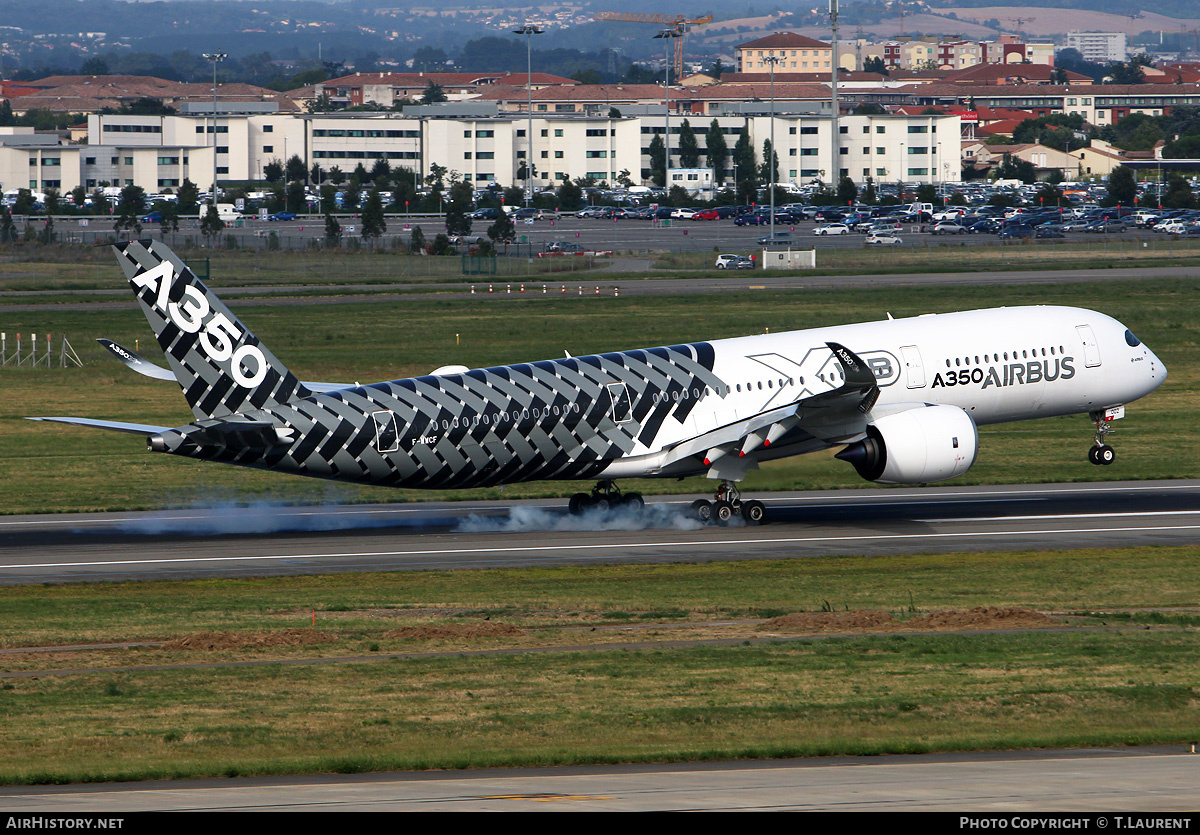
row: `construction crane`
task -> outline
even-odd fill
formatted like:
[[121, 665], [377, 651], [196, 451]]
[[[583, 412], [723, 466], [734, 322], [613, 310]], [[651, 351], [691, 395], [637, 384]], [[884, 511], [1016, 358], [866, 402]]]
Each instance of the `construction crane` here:
[[[698, 18], [690, 19], [685, 15], [670, 15], [614, 12], [597, 12], [593, 19], [599, 21], [641, 23], [652, 23], [673, 28], [681, 35], [687, 31], [687, 27], [706, 24], [712, 22], [714, 16], [708, 15]], [[675, 38], [674, 67], [677, 80], [683, 77], [683, 37]]]
[[997, 20], [1016, 24], [1016, 28], [1015, 30], [1018, 36], [1022, 36], [1022, 25], [1033, 20], [1032, 18], [1017, 17], [1015, 18], [1001, 18]]

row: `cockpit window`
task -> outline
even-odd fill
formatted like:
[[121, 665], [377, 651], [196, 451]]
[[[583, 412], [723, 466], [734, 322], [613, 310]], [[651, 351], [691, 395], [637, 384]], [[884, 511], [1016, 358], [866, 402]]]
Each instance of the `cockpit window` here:
[[1139, 339], [1133, 333], [1130, 329], [1125, 330], [1125, 340], [1130, 347], [1136, 347], [1141, 344]]

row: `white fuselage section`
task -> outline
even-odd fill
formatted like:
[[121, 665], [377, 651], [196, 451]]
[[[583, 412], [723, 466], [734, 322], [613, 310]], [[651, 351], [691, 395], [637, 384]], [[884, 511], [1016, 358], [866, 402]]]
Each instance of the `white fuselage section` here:
[[841, 386], [843, 369], [825, 343], [834, 342], [847, 346], [871, 367], [881, 392], [877, 402], [856, 427], [852, 423], [828, 442], [814, 446], [811, 438], [805, 449], [778, 449], [756, 457], [775, 457], [846, 442], [875, 417], [924, 405], [953, 405], [965, 411], [977, 425], [1090, 412], [1133, 401], [1156, 389], [1167, 377], [1162, 362], [1121, 323], [1103, 314], [1079, 308], [1041, 306], [989, 309], [847, 325], [714, 341], [715, 375], [725, 382], [725, 391], [694, 390], [687, 395], [700, 398], [685, 424], [665, 425], [654, 440], [655, 449], [640, 447], [605, 473], [613, 477], [635, 474], [640, 459], [653, 474], [658, 452], [690, 438]]

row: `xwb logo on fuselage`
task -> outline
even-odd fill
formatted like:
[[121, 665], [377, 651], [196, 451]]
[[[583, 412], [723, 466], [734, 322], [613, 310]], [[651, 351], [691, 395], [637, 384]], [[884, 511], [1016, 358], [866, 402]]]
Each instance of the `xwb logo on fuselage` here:
[[261, 350], [257, 345], [237, 343], [245, 333], [223, 313], [213, 311], [207, 297], [193, 284], [184, 284], [180, 301], [171, 301], [170, 297], [175, 275], [170, 261], [164, 261], [155, 267], [133, 277], [132, 283], [151, 291], [153, 298], [144, 301], [185, 333], [198, 334], [198, 342], [204, 353], [213, 362], [221, 364], [237, 384], [246, 388], [253, 388], [264, 382], [269, 366]]

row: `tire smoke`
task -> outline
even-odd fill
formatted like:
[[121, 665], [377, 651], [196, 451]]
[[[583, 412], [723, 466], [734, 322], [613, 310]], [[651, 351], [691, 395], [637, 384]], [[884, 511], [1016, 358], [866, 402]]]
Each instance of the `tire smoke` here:
[[513, 507], [507, 515], [497, 516], [471, 515], [460, 521], [454, 533], [474, 533], [497, 532], [501, 533], [593, 531], [637, 531], [651, 529], [674, 530], [695, 530], [704, 526], [687, 512], [685, 504], [647, 504], [643, 509], [637, 509], [621, 506], [605, 510], [592, 508], [578, 515], [538, 507], [522, 506]]

